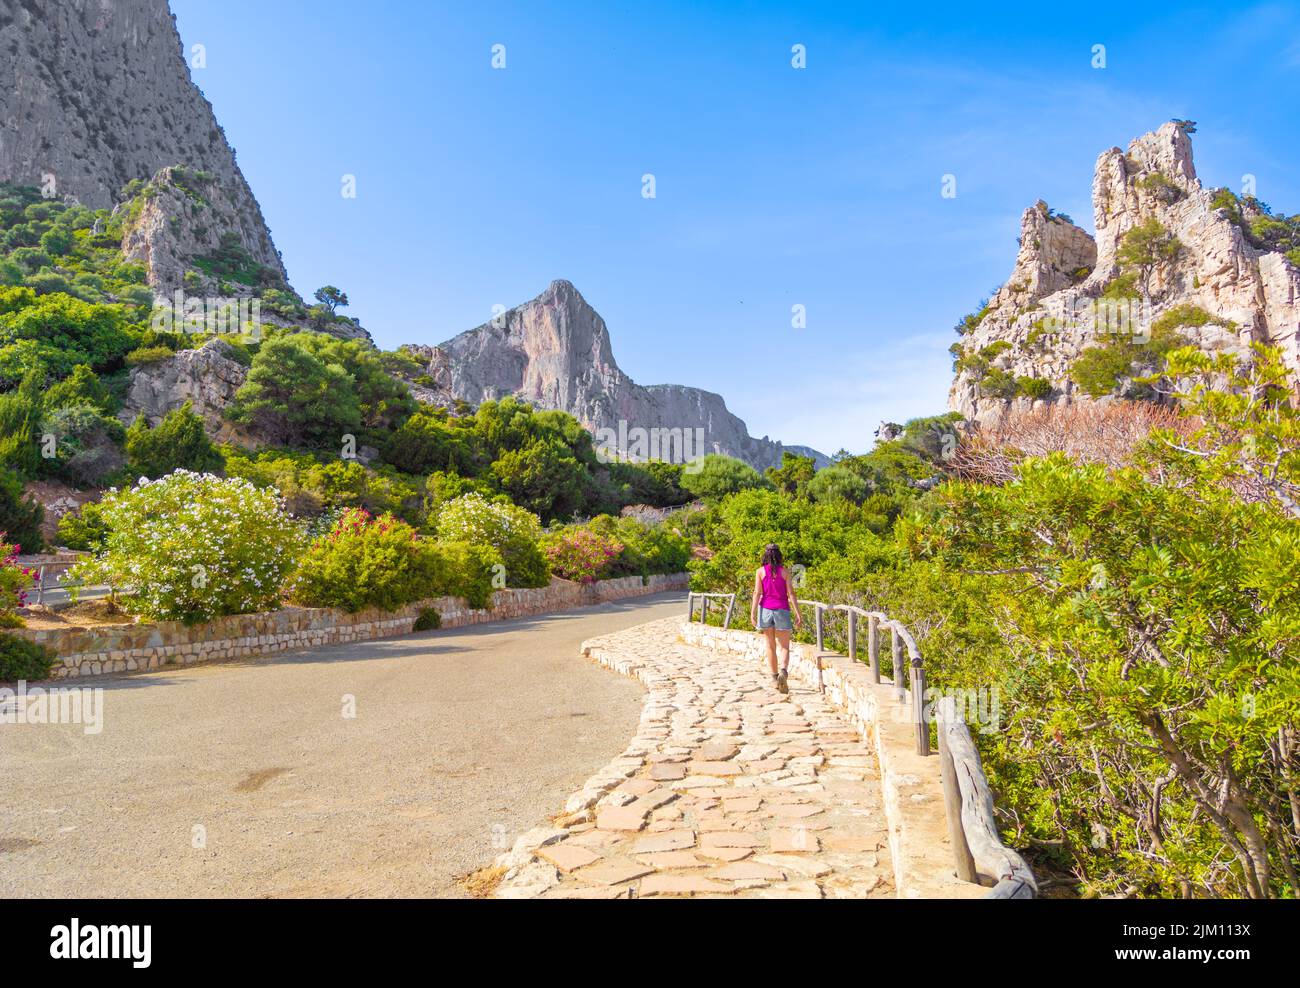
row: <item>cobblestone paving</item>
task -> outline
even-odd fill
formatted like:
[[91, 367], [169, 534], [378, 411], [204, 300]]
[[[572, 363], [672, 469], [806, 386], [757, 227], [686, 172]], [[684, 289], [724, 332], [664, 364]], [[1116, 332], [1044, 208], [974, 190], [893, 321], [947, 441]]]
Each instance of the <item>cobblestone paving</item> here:
[[777, 692], [766, 669], [736, 656], [684, 645], [677, 638], [678, 618], [651, 623], [591, 641], [593, 660], [643, 681], [647, 690], [639, 731], [624, 751], [572, 796], [554, 826], [526, 832], [497, 864], [507, 870], [496, 895], [508, 898], [618, 898], [664, 896], [751, 898], [853, 898], [894, 896], [893, 876], [874, 756], [845, 717], [808, 684], [792, 680], [788, 697]]

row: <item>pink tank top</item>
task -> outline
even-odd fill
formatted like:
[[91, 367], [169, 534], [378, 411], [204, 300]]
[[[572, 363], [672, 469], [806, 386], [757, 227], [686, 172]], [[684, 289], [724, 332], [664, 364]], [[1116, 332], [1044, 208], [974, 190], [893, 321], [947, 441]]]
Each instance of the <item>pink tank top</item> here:
[[760, 602], [761, 607], [771, 610], [789, 610], [789, 605], [786, 582], [783, 570], [774, 572], [770, 566], [765, 566], [762, 581], [762, 596]]

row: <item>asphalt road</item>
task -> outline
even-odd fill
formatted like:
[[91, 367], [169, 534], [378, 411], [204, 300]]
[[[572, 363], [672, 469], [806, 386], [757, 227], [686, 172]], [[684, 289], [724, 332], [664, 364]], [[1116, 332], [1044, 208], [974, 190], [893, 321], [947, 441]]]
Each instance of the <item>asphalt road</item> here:
[[544, 616], [254, 660], [84, 681], [103, 688], [103, 730], [95, 735], [76, 725], [0, 724], [0, 775], [6, 790], [0, 805], [0, 896], [137, 897], [172, 896], [460, 896], [457, 878], [490, 862], [522, 831], [544, 823], [566, 795], [626, 746], [639, 720], [643, 691], [635, 682], [596, 667], [577, 654], [580, 640], [683, 611], [681, 594], [672, 593]]

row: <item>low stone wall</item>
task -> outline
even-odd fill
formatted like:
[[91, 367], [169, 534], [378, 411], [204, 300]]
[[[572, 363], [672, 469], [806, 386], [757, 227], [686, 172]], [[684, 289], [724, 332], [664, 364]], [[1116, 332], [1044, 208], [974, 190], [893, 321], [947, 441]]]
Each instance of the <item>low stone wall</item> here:
[[154, 669], [167, 665], [222, 660], [409, 634], [421, 611], [430, 607], [438, 612], [442, 629], [533, 615], [687, 587], [688, 574], [682, 574], [624, 577], [586, 585], [555, 579], [545, 588], [499, 590], [493, 593], [491, 609], [473, 609], [460, 597], [429, 598], [391, 612], [373, 609], [352, 613], [332, 608], [286, 607], [278, 611], [229, 616], [191, 626], [175, 621], [45, 630], [17, 629], [13, 633], [53, 648], [60, 658], [50, 678], [66, 678]]
[[[938, 755], [921, 756], [916, 753], [910, 703], [898, 703], [891, 682], [873, 683], [866, 665], [835, 653], [817, 651], [814, 646], [796, 642], [791, 647], [789, 675], [815, 687], [822, 685], [826, 698], [846, 712], [864, 738], [876, 749], [897, 889], [899, 898], [983, 898], [989, 890], [956, 878], [953, 849], [949, 838]], [[689, 644], [743, 656], [757, 663], [767, 663], [766, 643], [760, 634], [682, 621], [681, 638]]]

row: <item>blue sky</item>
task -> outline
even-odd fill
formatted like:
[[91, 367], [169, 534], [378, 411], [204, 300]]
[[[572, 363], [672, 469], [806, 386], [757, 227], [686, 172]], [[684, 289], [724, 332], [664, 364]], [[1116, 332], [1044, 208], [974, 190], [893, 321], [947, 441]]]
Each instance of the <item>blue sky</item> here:
[[[208, 64], [191, 74], [215, 107], [300, 292], [338, 284], [379, 344], [437, 343], [537, 294], [555, 277], [571, 280], [607, 321], [619, 364], [639, 383], [684, 383], [720, 392], [755, 433], [832, 451], [869, 449], [876, 424], [945, 410], [953, 324], [1010, 274], [1022, 210], [1041, 197], [1091, 230], [1090, 186], [1095, 156], [1175, 117], [1199, 121], [1193, 147], [1203, 183], [1237, 188], [1244, 173], [1255, 174], [1260, 198], [1285, 213], [1300, 212], [1296, 95], [1300, 85], [1300, 5], [1046, 5], [767, 3], [458, 3], [334, 0], [170, 0], [185, 46], [204, 45]], [[807, 68], [790, 66], [794, 44], [806, 46]], [[356, 175], [356, 199], [340, 195], [343, 175]], [[492, 46], [505, 45], [506, 68], [492, 69]], [[940, 196], [945, 174], [956, 176], [956, 199]], [[806, 306], [806, 328], [790, 326], [795, 304]], [[656, 198], [641, 197], [645, 173], [655, 175]], [[1098, 44], [1105, 46], [1106, 68], [1090, 65]]]

